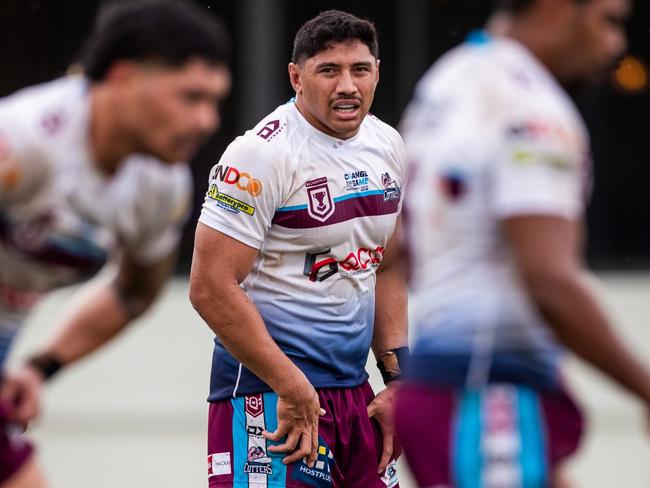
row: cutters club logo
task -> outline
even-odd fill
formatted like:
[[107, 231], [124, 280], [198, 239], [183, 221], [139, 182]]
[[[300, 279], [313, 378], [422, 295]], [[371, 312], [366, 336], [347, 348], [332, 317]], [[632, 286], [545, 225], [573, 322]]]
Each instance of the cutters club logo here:
[[335, 205], [331, 195], [327, 181], [327, 177], [322, 177], [314, 180], [308, 181], [305, 184], [308, 196], [308, 206], [307, 208], [309, 216], [318, 221], [324, 222], [332, 216], [335, 209]]
[[245, 172], [241, 172], [236, 168], [232, 166], [224, 166], [220, 164], [215, 167], [212, 179], [214, 181], [218, 180], [226, 184], [235, 186], [239, 189], [247, 192], [254, 197], [259, 196], [262, 192], [262, 183], [258, 180], [254, 178], [249, 174]]

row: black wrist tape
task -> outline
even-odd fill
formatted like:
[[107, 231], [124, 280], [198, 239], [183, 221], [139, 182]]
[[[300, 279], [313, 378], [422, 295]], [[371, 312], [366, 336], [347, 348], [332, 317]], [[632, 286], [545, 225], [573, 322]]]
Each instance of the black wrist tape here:
[[387, 351], [381, 354], [377, 362], [377, 366], [382, 376], [384, 384], [388, 384], [389, 382], [402, 379], [402, 371], [408, 361], [409, 355], [409, 347], [401, 347]]
[[27, 362], [27, 364], [36, 369], [42, 374], [45, 380], [47, 380], [54, 376], [63, 366], [63, 363], [51, 354], [43, 354], [30, 357]]

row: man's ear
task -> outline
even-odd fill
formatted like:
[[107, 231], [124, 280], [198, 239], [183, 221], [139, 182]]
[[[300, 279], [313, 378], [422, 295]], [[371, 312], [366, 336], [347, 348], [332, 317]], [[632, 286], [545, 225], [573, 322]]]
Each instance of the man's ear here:
[[291, 62], [288, 66], [288, 70], [290, 82], [296, 94], [300, 94], [302, 89], [301, 78], [301, 70], [299, 65], [295, 63]]

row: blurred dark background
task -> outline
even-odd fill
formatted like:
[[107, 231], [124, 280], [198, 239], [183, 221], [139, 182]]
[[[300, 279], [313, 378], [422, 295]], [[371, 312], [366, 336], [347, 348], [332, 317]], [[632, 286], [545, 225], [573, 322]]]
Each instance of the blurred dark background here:
[[[194, 228], [205, 189], [209, 170], [232, 139], [292, 96], [286, 68], [291, 52], [293, 36], [301, 24], [322, 10], [338, 8], [375, 21], [380, 37], [381, 78], [372, 112], [389, 124], [397, 124], [415, 83], [432, 62], [446, 50], [462, 41], [468, 31], [481, 26], [490, 10], [490, 0], [385, 0], [381, 2], [357, 0], [337, 1], [311, 0], [194, 0], [207, 14], [220, 16], [232, 36], [234, 88], [222, 111], [223, 124], [220, 132], [212, 138], [193, 163], [196, 187], [194, 213], [187, 226], [179, 271], [189, 269]], [[617, 75], [600, 85], [574, 95], [591, 131], [595, 161], [595, 189], [589, 213], [588, 259], [593, 267], [601, 269], [650, 269], [650, 92], [647, 67], [650, 63], [650, 2], [638, 0], [628, 27], [630, 43], [629, 57]], [[101, 0], [0, 0], [0, 95], [6, 95], [21, 87], [60, 76], [74, 59], [89, 30]]]

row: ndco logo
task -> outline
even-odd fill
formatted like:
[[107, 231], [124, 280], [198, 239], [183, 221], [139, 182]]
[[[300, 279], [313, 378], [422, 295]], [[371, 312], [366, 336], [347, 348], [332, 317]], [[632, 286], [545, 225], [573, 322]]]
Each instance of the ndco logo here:
[[247, 172], [240, 172], [236, 167], [228, 166], [216, 165], [212, 180], [217, 180], [230, 185], [235, 185], [238, 189], [249, 192], [248, 193], [255, 197], [262, 193], [262, 184], [259, 180], [252, 178]]

